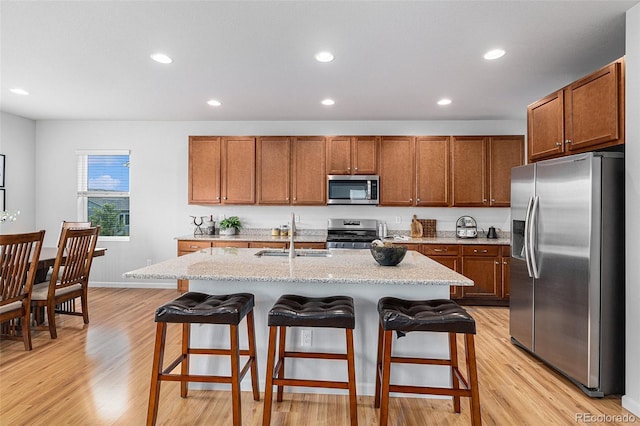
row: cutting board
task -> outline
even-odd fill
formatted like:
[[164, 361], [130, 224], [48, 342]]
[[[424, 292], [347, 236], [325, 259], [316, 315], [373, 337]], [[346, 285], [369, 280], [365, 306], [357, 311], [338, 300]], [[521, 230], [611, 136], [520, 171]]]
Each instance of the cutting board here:
[[417, 220], [417, 216], [413, 214], [413, 217], [411, 225], [411, 237], [414, 238], [418, 238], [422, 237], [423, 233], [423, 227], [421, 223]]

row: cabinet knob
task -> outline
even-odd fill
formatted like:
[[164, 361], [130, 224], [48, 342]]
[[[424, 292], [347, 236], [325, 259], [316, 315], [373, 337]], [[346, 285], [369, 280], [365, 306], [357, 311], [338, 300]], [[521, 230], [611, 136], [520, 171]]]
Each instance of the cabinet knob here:
[[569, 139], [567, 139], [566, 141], [565, 139], [565, 144], [570, 144], [573, 142]]
[[351, 169], [351, 167], [347, 167], [347, 170], [350, 171]]
[[503, 261], [503, 264], [506, 265], [509, 263], [507, 261]]
[[483, 203], [486, 203], [487, 201], [487, 199], [483, 199]]
[[412, 202], [414, 200], [411, 198], [410, 197], [409, 202]]
[[289, 201], [289, 197], [286, 197], [286, 201]]
[[220, 198], [220, 196], [217, 196], [216, 199], [219, 200]]
[[445, 252], [448, 250], [446, 249], [435, 249], [432, 251], [437, 252]]
[[489, 251], [486, 249], [480, 250], [476, 249], [474, 249], [474, 253], [486, 253]]
[[417, 198], [416, 201], [419, 202], [422, 200], [419, 198]]
[[562, 146], [562, 143], [561, 142], [557, 142], [556, 141], [555, 146], [560, 147]]
[[494, 203], [495, 201], [495, 199], [491, 199], [491, 202]]
[[224, 200], [228, 200], [227, 199], [226, 195], [225, 197], [223, 197]]
[[494, 263], [497, 265], [499, 265], [499, 262], [497, 261]]
[[355, 167], [355, 171], [358, 171], [358, 167]]

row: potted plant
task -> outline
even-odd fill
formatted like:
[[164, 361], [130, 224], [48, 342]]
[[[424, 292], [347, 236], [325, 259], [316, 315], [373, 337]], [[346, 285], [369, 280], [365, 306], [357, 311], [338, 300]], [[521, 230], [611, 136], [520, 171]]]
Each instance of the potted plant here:
[[233, 235], [237, 233], [242, 226], [238, 217], [239, 216], [231, 216], [220, 221], [220, 233], [223, 235]]

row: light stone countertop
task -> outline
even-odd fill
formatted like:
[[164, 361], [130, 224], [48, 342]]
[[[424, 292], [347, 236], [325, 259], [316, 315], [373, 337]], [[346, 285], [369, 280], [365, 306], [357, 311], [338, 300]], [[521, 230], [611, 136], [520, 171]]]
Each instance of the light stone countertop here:
[[142, 279], [174, 279], [259, 282], [332, 283], [357, 284], [387, 284], [446, 285], [473, 286], [473, 281], [451, 270], [415, 251], [408, 251], [402, 262], [394, 267], [379, 266], [368, 250], [330, 250], [330, 257], [298, 257], [294, 259], [272, 256], [262, 257], [254, 256], [260, 249], [228, 248], [209, 248], [122, 274], [125, 278]]

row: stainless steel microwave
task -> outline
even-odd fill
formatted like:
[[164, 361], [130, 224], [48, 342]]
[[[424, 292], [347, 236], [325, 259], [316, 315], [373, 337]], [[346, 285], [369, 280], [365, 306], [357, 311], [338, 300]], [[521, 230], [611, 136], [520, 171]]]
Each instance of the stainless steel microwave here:
[[379, 205], [379, 176], [375, 175], [328, 175], [327, 194], [327, 204], [348, 204], [375, 205]]

